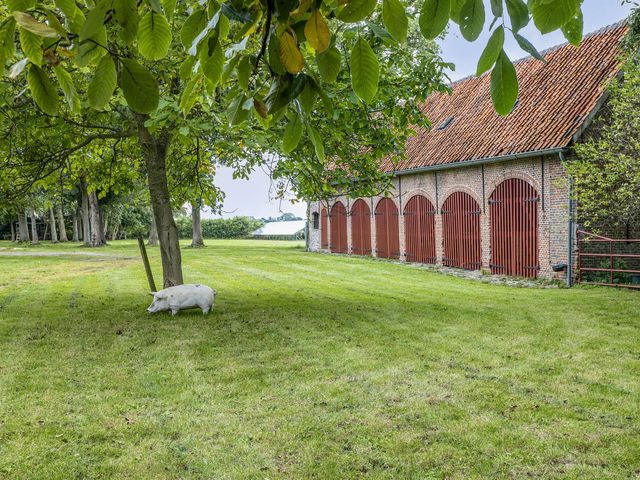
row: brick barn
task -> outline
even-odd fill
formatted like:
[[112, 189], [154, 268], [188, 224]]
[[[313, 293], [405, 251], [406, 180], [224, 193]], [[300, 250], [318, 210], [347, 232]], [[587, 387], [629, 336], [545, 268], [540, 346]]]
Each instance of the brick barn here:
[[544, 51], [545, 63], [529, 57], [515, 63], [520, 85], [520, 97], [512, 113], [504, 119], [496, 114], [491, 103], [489, 74], [463, 79], [453, 84], [451, 94], [435, 94], [428, 98], [423, 109], [434, 127], [419, 132], [408, 141], [406, 159], [396, 166], [384, 161], [380, 166], [393, 177], [394, 190], [389, 197], [351, 198], [340, 196], [325, 202], [312, 202], [310, 206], [309, 233], [309, 250], [377, 257], [485, 271], [497, 274], [537, 278], [566, 278], [570, 275], [575, 241], [575, 210], [570, 200], [570, 182], [563, 165], [571, 159], [571, 147], [588, 133], [588, 127], [606, 100], [606, 82], [619, 74], [620, 67], [618, 46], [627, 29], [624, 24], [617, 24], [586, 36], [579, 48], [566, 44]]

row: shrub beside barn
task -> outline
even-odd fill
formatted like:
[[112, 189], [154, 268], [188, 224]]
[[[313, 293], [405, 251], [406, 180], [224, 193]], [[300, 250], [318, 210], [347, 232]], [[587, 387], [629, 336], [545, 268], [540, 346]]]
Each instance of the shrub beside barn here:
[[606, 83], [620, 73], [619, 43], [626, 32], [626, 25], [618, 24], [586, 36], [579, 48], [564, 44], [543, 52], [546, 64], [530, 57], [515, 62], [521, 89], [518, 101], [510, 116], [500, 117], [494, 112], [490, 96], [490, 75], [468, 78], [453, 83], [451, 94], [435, 94], [428, 98], [422, 109], [434, 125], [430, 130], [421, 130], [408, 141], [406, 159], [396, 166], [383, 160], [380, 167], [393, 176], [393, 191], [388, 197], [352, 198], [339, 196], [327, 202], [311, 202], [309, 225], [309, 248], [314, 251], [364, 255], [532, 278], [566, 278], [575, 259], [576, 207], [570, 199], [571, 184], [563, 165], [572, 158], [572, 146], [586, 135], [592, 121], [606, 100]]

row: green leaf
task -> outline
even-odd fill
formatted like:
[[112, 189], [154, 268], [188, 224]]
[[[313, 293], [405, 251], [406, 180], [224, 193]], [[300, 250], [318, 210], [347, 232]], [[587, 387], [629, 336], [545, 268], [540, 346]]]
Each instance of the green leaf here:
[[420, 31], [425, 38], [430, 40], [435, 38], [443, 32], [447, 25], [450, 17], [451, 7], [451, 0], [425, 0], [420, 13], [419, 22]]
[[190, 15], [184, 23], [181, 30], [180, 36], [183, 46], [187, 49], [191, 48], [193, 41], [205, 27], [207, 23], [207, 15], [205, 10], [197, 10], [192, 14]]
[[198, 91], [202, 83], [202, 77], [199, 75], [193, 77], [186, 85], [182, 93], [180, 101], [179, 107], [185, 116], [186, 116], [193, 106], [198, 97]]
[[371, 102], [377, 93], [379, 74], [379, 65], [378, 60], [369, 44], [361, 37], [359, 37], [351, 52], [351, 59], [350, 63], [352, 87], [357, 96], [367, 103]]
[[529, 0], [529, 6], [535, 25], [541, 33], [545, 34], [551, 32], [560, 28], [576, 16], [581, 4], [581, 0]]
[[141, 55], [149, 60], [159, 60], [163, 58], [167, 55], [172, 38], [170, 27], [166, 18], [162, 15], [153, 11], [148, 11], [142, 18], [138, 27], [138, 48]]
[[450, 14], [449, 12], [450, 17], [455, 23], [460, 24], [461, 16], [461, 12], [463, 7], [467, 0], [451, 0], [450, 5]]
[[542, 55], [538, 51], [532, 43], [528, 41], [528, 40], [518, 33], [514, 32], [514, 37], [521, 48], [535, 58], [546, 63], [546, 61]]
[[34, 8], [36, 4], [36, 0], [6, 0], [6, 4], [10, 12], [15, 11], [20, 11], [24, 12], [30, 10]]
[[312, 143], [317, 159], [324, 163], [325, 158], [325, 154], [324, 147], [321, 136], [315, 128], [311, 124], [307, 123], [307, 130], [309, 134], [309, 137]]
[[90, 38], [80, 43], [78, 47], [78, 52], [74, 60], [77, 65], [83, 67], [95, 63], [106, 54], [105, 48], [107, 45], [107, 34], [105, 26], [101, 26], [95, 34]]
[[106, 11], [106, 2], [98, 2], [95, 7], [89, 10], [85, 21], [80, 32], [79, 38], [80, 42], [93, 37], [98, 33], [101, 28], [104, 28], [104, 19]]
[[224, 54], [220, 45], [217, 45], [212, 54], [205, 62], [203, 65], [203, 72], [206, 77], [214, 86], [218, 84], [221, 80], [224, 68], [224, 63], [225, 59]]
[[343, 8], [339, 12], [337, 16], [339, 20], [348, 23], [354, 23], [362, 20], [370, 15], [376, 7], [377, 0], [349, 0]]
[[336, 80], [341, 70], [341, 55], [338, 49], [334, 45], [324, 52], [316, 55], [316, 61], [321, 76], [323, 80], [329, 83], [334, 83]]
[[170, 22], [173, 20], [174, 16], [175, 8], [176, 8], [177, 0], [162, 0], [162, 4], [164, 8], [164, 11], [168, 21]]
[[279, 57], [282, 64], [286, 71], [293, 74], [300, 72], [303, 68], [304, 64], [304, 59], [297, 45], [297, 42], [289, 31], [285, 30], [279, 39]]
[[520, 30], [526, 26], [529, 22], [529, 10], [526, 4], [523, 0], [506, 0], [507, 11], [511, 22], [512, 31], [516, 32]]
[[41, 37], [50, 38], [56, 38], [60, 36], [56, 30], [45, 24], [39, 22], [32, 16], [23, 12], [15, 11], [12, 15], [19, 26]]
[[460, 29], [463, 36], [467, 41], [475, 41], [481, 33], [483, 29], [485, 21], [485, 12], [483, 0], [467, 0], [461, 11], [460, 20]]
[[399, 42], [403, 42], [407, 39], [408, 25], [408, 20], [405, 7], [400, 0], [383, 0], [383, 21], [387, 29], [394, 39]]
[[513, 109], [517, 100], [518, 94], [518, 82], [515, 68], [503, 50], [498, 57], [491, 76], [491, 95], [496, 112], [503, 116], [507, 116]]
[[573, 45], [577, 47], [580, 46], [582, 40], [583, 34], [583, 30], [584, 24], [582, 11], [578, 9], [578, 12], [572, 19], [561, 27], [561, 29], [566, 39]]
[[139, 21], [138, 10], [136, 0], [114, 0], [115, 18], [121, 29], [119, 32], [120, 36], [125, 43], [129, 45], [137, 38]]
[[[190, 79], [193, 73], [195, 64], [196, 64], [197, 58], [189, 55], [186, 56], [179, 69], [179, 77], [184, 80]], [[203, 64], [203, 69], [205, 68]]]
[[[231, 126], [236, 126], [242, 123], [248, 119], [250, 113], [250, 109], [245, 109], [246, 102], [247, 98], [244, 94], [240, 94], [234, 98], [226, 112], [230, 127]], [[253, 100], [249, 99], [251, 102], [251, 108], [253, 105]]]
[[308, 76], [304, 88], [298, 96], [297, 100], [303, 112], [310, 113], [313, 108], [315, 101], [317, 97], [317, 87], [316, 83], [312, 78]]
[[285, 74], [285, 70], [280, 60], [279, 53], [279, 42], [278, 37], [275, 32], [270, 35], [268, 47], [268, 62], [270, 67], [276, 74], [281, 75]]
[[327, 23], [319, 10], [314, 10], [305, 24], [304, 33], [307, 41], [316, 52], [323, 52], [330, 46], [331, 36]]
[[29, 86], [34, 100], [41, 110], [50, 115], [57, 115], [59, 100], [57, 92], [46, 73], [39, 67], [32, 64], [29, 68], [27, 76]]
[[238, 83], [243, 90], [248, 90], [249, 83], [251, 72], [251, 68], [250, 57], [244, 56], [240, 61], [238, 65], [236, 70], [237, 74]]
[[0, 24], [0, 77], [3, 73], [4, 67], [7, 61], [11, 60], [15, 54], [15, 41], [14, 37], [16, 24], [14, 18], [8, 18], [4, 23]]
[[282, 142], [282, 149], [285, 154], [288, 154], [294, 151], [299, 143], [303, 132], [303, 124], [299, 114], [295, 113], [288, 123], [284, 131]]
[[68, 104], [71, 111], [79, 114], [81, 105], [74, 83], [70, 74], [65, 68], [60, 65], [54, 67], [54, 71]]
[[74, 0], [55, 0], [55, 4], [64, 14], [67, 20], [68, 26], [71, 32], [74, 33], [79, 34], [85, 21], [85, 17], [81, 10], [79, 9]]
[[492, 68], [504, 46], [504, 27], [501, 25], [493, 32], [479, 60], [477, 67], [476, 75], [479, 76]]
[[105, 55], [100, 61], [95, 71], [95, 73], [88, 87], [88, 100], [91, 107], [98, 110], [103, 109], [109, 102], [117, 85], [117, 76], [116, 67], [110, 55]]
[[496, 17], [501, 17], [503, 14], [503, 0], [491, 0], [491, 6], [492, 14]]
[[42, 38], [35, 34], [21, 27], [18, 27], [21, 47], [23, 52], [29, 59], [32, 63], [38, 66], [42, 66], [43, 59]]
[[128, 105], [134, 111], [140, 113], [149, 113], [153, 111], [157, 108], [159, 100], [159, 87], [154, 77], [149, 71], [134, 60], [122, 58], [120, 60], [122, 66], [120, 74], [120, 85]]

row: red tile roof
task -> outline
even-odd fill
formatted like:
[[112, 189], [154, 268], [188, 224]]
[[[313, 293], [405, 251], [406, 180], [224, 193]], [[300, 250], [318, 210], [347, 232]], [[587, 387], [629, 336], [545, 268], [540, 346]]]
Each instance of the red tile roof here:
[[[490, 74], [463, 79], [453, 84], [451, 94], [445, 93], [434, 94], [426, 100], [423, 110], [434, 126], [430, 131], [422, 129], [407, 143], [407, 158], [395, 167], [387, 160], [382, 161], [384, 171], [398, 171], [523, 153], [568, 146], [595, 109], [605, 90], [606, 81], [615, 76], [620, 69], [618, 44], [626, 32], [626, 24], [620, 23], [586, 36], [578, 49], [566, 43], [543, 52], [547, 64], [530, 57], [514, 62], [521, 88], [517, 106], [509, 116], [501, 117], [495, 113], [490, 96]], [[451, 122], [445, 129], [437, 129], [451, 118]]]

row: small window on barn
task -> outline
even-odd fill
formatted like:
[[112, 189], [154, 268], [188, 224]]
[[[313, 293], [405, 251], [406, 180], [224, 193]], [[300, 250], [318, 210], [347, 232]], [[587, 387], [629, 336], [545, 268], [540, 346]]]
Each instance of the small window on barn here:
[[313, 220], [313, 229], [319, 229], [319, 215], [317, 212], [313, 212], [312, 216]]
[[437, 127], [437, 130], [444, 130], [454, 121], [454, 117], [449, 117], [441, 124]]

